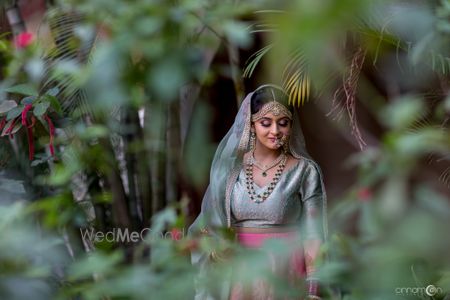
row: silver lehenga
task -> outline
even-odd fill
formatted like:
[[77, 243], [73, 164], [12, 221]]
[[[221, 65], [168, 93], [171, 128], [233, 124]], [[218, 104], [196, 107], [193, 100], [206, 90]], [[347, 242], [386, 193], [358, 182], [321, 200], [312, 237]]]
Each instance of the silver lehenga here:
[[[322, 175], [320, 169], [307, 153], [297, 111], [294, 110], [292, 128], [289, 143], [289, 153], [299, 161], [296, 165], [285, 171], [273, 192], [263, 203], [255, 203], [250, 200], [244, 186], [243, 157], [245, 153], [249, 151], [249, 142], [251, 123], [250, 101], [254, 91], [246, 96], [237, 114], [233, 125], [218, 146], [213, 161], [210, 174], [210, 183], [202, 201], [201, 212], [189, 229], [189, 235], [205, 229], [212, 235], [218, 234], [216, 229], [226, 227], [269, 227], [298, 225], [304, 239], [319, 239], [323, 241], [327, 240], [326, 196]], [[202, 270], [210, 261], [207, 253], [192, 252], [191, 262]], [[205, 290], [197, 290], [195, 299], [216, 299]]]
[[[245, 175], [242, 170], [234, 186], [231, 197], [231, 222], [233, 227], [254, 227], [258, 228], [267, 227], [288, 226], [292, 227], [297, 226], [301, 229], [301, 235], [303, 239], [323, 239], [323, 225], [321, 224], [322, 208], [322, 189], [319, 170], [316, 167], [310, 160], [301, 159], [296, 165], [285, 171], [271, 194], [264, 202], [258, 203], [251, 201], [245, 186]], [[257, 192], [265, 187], [256, 186]]]

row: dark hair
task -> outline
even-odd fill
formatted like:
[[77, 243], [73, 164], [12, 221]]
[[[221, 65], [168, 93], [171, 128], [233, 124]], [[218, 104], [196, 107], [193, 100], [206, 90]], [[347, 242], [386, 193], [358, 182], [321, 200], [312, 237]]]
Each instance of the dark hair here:
[[288, 104], [288, 97], [282, 89], [275, 86], [268, 85], [257, 89], [252, 96], [251, 101], [251, 113], [253, 114], [257, 112], [261, 109], [263, 105], [267, 103], [275, 100], [283, 105], [288, 108], [292, 113], [293, 107]]

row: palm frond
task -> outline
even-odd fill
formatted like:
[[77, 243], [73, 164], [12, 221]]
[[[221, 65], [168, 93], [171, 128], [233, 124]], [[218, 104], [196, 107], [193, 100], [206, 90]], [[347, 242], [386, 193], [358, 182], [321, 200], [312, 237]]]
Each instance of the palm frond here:
[[447, 167], [441, 174], [439, 178], [440, 181], [448, 188], [450, 188], [450, 167]]
[[310, 95], [310, 80], [307, 67], [308, 69], [306, 58], [304, 54], [299, 50], [298, 50], [296, 54], [290, 59], [285, 68], [283, 72], [282, 79], [282, 85], [289, 97], [289, 104], [296, 106], [300, 106], [304, 104], [309, 99]]
[[279, 10], [271, 9], [273, 10], [268, 9], [266, 10], [259, 10], [255, 11], [255, 14], [266, 14], [270, 13], [275, 14], [283, 14], [287, 12], [283, 10]]
[[46, 54], [46, 68], [44, 72], [44, 80], [42, 86], [42, 90], [47, 90], [56, 86], [60, 91], [58, 97], [60, 99], [62, 108], [65, 114], [69, 114], [77, 109], [81, 111], [83, 115], [89, 115], [91, 111], [90, 107], [87, 101], [85, 93], [76, 86], [72, 77], [68, 75], [64, 76], [52, 72], [57, 65], [63, 63], [70, 63], [81, 64], [86, 63], [93, 45], [93, 40], [86, 43], [80, 43], [75, 35], [76, 26], [83, 20], [83, 16], [76, 12], [71, 11], [69, 12], [58, 9], [51, 9], [45, 18], [49, 25], [51, 34], [55, 43], [55, 47], [49, 50]]
[[247, 78], [251, 77], [256, 67], [267, 52], [271, 50], [274, 46], [274, 44], [270, 44], [262, 48], [249, 57], [245, 64], [247, 66], [244, 68], [243, 77]]
[[[383, 22], [383, 23], [371, 22], [361, 19], [356, 22], [355, 31], [360, 34], [362, 38], [366, 40], [366, 43], [377, 45], [374, 50], [372, 64], [376, 65], [383, 45], [389, 47], [395, 47], [398, 56], [400, 52], [406, 53], [414, 65], [421, 65], [417, 62], [422, 62], [430, 66], [433, 71], [444, 76], [450, 74], [450, 58], [448, 55], [450, 49], [450, 45], [448, 43], [439, 44], [439, 49], [435, 49], [436, 45], [434, 42], [439, 34], [438, 32], [431, 32], [418, 41], [414, 42], [405, 39], [389, 31], [389, 27], [392, 17]], [[399, 59], [396, 59], [400, 67], [401, 67]]]
[[277, 27], [273, 25], [269, 24], [257, 24], [250, 26], [249, 31], [251, 33], [262, 33], [275, 32], [277, 31]]

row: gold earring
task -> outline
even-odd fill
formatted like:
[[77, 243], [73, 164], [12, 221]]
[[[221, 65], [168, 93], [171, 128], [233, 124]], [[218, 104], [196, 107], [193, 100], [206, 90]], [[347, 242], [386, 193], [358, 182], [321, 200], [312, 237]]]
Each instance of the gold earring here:
[[282, 139], [280, 140], [282, 140], [283, 150], [286, 155], [289, 151], [289, 135], [283, 135]]
[[250, 136], [250, 150], [254, 150], [256, 145], [256, 135], [254, 130], [252, 128]]

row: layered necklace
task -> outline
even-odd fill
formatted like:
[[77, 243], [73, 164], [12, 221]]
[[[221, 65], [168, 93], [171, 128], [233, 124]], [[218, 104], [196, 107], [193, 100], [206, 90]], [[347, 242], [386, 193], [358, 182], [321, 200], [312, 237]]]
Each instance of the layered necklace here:
[[[260, 203], [266, 200], [270, 195], [274, 189], [280, 178], [286, 165], [287, 156], [283, 153], [276, 159], [270, 164], [263, 167], [258, 163], [254, 157], [254, 150], [252, 154], [247, 161], [246, 170], [246, 176], [245, 180], [248, 193], [251, 200], [256, 203]], [[266, 171], [278, 165], [276, 172], [272, 180], [262, 192], [258, 194], [255, 191], [253, 176], [253, 166], [255, 166], [263, 171], [262, 176], [267, 177]]]
[[252, 151], [252, 155], [250, 157], [250, 163], [262, 171], [262, 176], [265, 177], [267, 176], [267, 171], [271, 169], [280, 163], [286, 155], [283, 153], [280, 154], [274, 161], [267, 165], [262, 165], [255, 159], [254, 155], [254, 151]]

